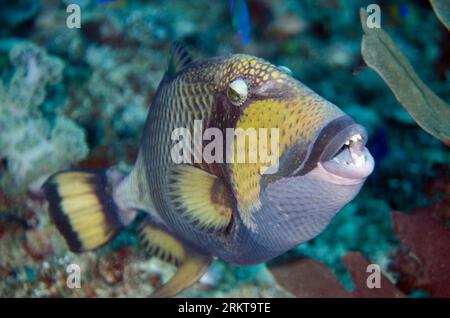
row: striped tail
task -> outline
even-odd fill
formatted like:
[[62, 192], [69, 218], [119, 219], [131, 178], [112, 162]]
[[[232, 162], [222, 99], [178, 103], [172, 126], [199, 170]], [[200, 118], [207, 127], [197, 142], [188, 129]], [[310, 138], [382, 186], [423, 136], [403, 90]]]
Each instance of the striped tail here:
[[49, 205], [50, 215], [56, 226], [64, 237], [71, 251], [76, 252], [81, 252], [97, 248], [105, 244], [114, 238], [125, 226], [120, 218], [120, 212], [112, 197], [113, 186], [106, 170], [71, 170], [57, 173], [51, 176], [44, 185], [44, 189]]

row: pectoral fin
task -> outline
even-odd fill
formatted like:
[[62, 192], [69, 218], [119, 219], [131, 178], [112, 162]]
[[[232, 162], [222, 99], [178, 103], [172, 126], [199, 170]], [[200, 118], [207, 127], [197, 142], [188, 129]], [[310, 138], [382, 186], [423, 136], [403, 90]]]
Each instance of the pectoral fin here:
[[231, 209], [232, 196], [222, 179], [203, 170], [189, 165], [178, 165], [173, 170], [169, 179], [169, 196], [176, 210], [180, 216], [185, 218], [195, 227], [202, 231], [217, 232], [225, 229], [230, 223], [232, 216], [232, 207]]
[[173, 236], [168, 230], [163, 227], [145, 222], [138, 229], [138, 234], [147, 252], [169, 263], [178, 267], [178, 269], [174, 276], [165, 284], [158, 288], [151, 296], [161, 298], [174, 296], [185, 289], [196, 283], [207, 270], [212, 260], [212, 257], [201, 256], [187, 249], [181, 241]]

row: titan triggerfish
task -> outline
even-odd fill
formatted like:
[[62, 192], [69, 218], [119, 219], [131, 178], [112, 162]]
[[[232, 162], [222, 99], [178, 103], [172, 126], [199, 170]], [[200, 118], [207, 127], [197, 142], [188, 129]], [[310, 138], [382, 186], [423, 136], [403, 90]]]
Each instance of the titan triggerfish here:
[[137, 229], [143, 247], [152, 255], [178, 267], [174, 276], [154, 292], [155, 297], [173, 296], [195, 283], [206, 271], [215, 257], [234, 264], [249, 265], [267, 261], [319, 235], [343, 207], [355, 197], [374, 168], [374, 161], [366, 147], [367, 135], [365, 129], [337, 107], [292, 77], [285, 67], [278, 67], [260, 58], [243, 54], [237, 54], [194, 61], [181, 45], [177, 44], [172, 47], [167, 69], [150, 106], [137, 158], [131, 172], [125, 173], [116, 167], [99, 170], [74, 169], [59, 172], [49, 177], [44, 186], [51, 217], [73, 252], [82, 252], [97, 248], [107, 243], [136, 219], [137, 210], [147, 212]]

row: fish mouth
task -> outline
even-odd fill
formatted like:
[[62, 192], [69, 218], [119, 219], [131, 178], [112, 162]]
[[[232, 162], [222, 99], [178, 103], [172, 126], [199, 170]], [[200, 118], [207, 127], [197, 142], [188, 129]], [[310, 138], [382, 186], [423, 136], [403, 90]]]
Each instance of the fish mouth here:
[[367, 132], [361, 125], [355, 124], [351, 124], [340, 131], [331, 139], [325, 148], [320, 158], [319, 165], [327, 172], [338, 177], [347, 179], [364, 181], [372, 172], [374, 168], [374, 160], [366, 146], [367, 138]]

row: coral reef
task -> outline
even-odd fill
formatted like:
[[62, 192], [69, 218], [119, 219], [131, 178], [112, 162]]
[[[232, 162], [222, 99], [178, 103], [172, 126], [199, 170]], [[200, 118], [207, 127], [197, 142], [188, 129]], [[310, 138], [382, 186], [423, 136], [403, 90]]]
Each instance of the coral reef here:
[[19, 43], [12, 48], [9, 55], [11, 63], [14, 67], [14, 72], [8, 84], [0, 83], [1, 106], [0, 111], [0, 158], [2, 162], [2, 173], [0, 177], [0, 190], [12, 194], [23, 194], [33, 182], [38, 182], [40, 177], [45, 177], [83, 159], [88, 153], [84, 131], [70, 119], [62, 115], [51, 119], [45, 118], [40, 109], [46, 98], [46, 85], [55, 85], [61, 81], [63, 65], [63, 61], [55, 57], [48, 56], [44, 50], [31, 43]]
[[[147, 297], [160, 282], [168, 279], [174, 269], [155, 259], [147, 259], [139, 248], [133, 227], [115, 239], [113, 243], [97, 251], [78, 255], [68, 252], [64, 241], [49, 220], [47, 208], [38, 191], [42, 179], [57, 170], [73, 166], [101, 168], [116, 164], [129, 170], [135, 159], [148, 107], [164, 72], [167, 52], [172, 40], [185, 42], [196, 56], [212, 56], [243, 52], [263, 57], [278, 65], [288, 67], [294, 76], [342, 109], [365, 126], [369, 134], [369, 147], [376, 158], [376, 168], [359, 195], [339, 213], [324, 233], [280, 257], [286, 264], [278, 267], [262, 265], [244, 268], [218, 261], [196, 286], [180, 295], [184, 297], [281, 297], [292, 296], [355, 297], [448, 296], [448, 276], [450, 269], [448, 253], [448, 189], [450, 154], [448, 147], [418, 127], [408, 112], [400, 106], [390, 89], [374, 70], [365, 66], [361, 53], [360, 7], [369, 5], [371, 1], [353, 2], [342, 0], [300, 1], [247, 0], [251, 23], [248, 45], [244, 46], [239, 33], [241, 26], [233, 24], [228, 1], [150, 1], [52, 1], [0, 1], [0, 296], [129, 297]], [[450, 33], [437, 18], [429, 2], [400, 0], [395, 2], [379, 1], [382, 12], [382, 27], [428, 87], [445, 101], [450, 101]], [[366, 290], [363, 284], [367, 260], [380, 265], [383, 274], [381, 291]], [[73, 263], [83, 267], [82, 289], [66, 288], [66, 266]], [[78, 3], [81, 8], [81, 29], [68, 29], [66, 23], [68, 2]], [[442, 17], [441, 1], [431, 1]]]
[[359, 253], [355, 252], [350, 252], [344, 256], [343, 261], [351, 274], [355, 287], [353, 291], [347, 291], [340, 282], [327, 266], [317, 260], [305, 258], [286, 264], [273, 267], [271, 270], [280, 285], [284, 287], [297, 297], [304, 298], [328, 298], [332, 297], [347, 298], [383, 298], [392, 297], [397, 298], [405, 296], [385, 275], [381, 274], [380, 283], [380, 288], [369, 288], [366, 283], [367, 277], [367, 267], [370, 263]]
[[438, 198], [433, 204], [427, 207], [414, 210], [412, 214], [407, 214], [399, 212], [393, 212], [393, 219], [394, 229], [404, 246], [394, 255], [391, 269], [399, 273], [398, 286], [407, 293], [417, 290], [424, 290], [430, 295], [436, 297], [450, 297], [450, 230], [448, 226], [450, 219], [450, 172], [447, 167], [439, 170], [442, 174], [427, 186], [429, 194]]

